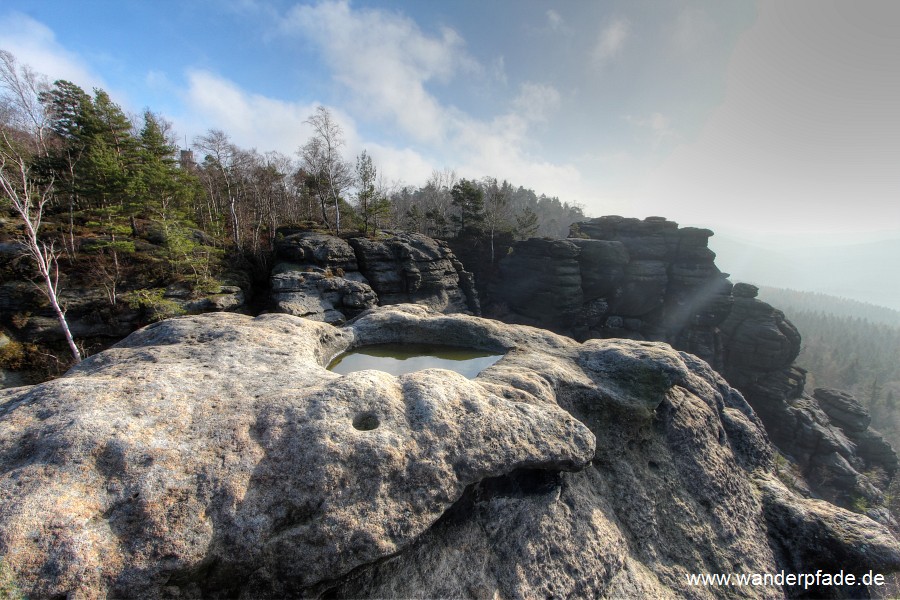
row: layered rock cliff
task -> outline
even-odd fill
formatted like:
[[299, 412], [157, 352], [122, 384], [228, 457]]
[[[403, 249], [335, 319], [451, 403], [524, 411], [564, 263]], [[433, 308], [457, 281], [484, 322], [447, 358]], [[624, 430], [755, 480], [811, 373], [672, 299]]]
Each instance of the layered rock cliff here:
[[500, 265], [498, 280], [491, 283], [486, 313], [510, 322], [528, 323], [581, 339], [618, 337], [665, 342], [703, 358], [739, 390], [758, 413], [775, 444], [798, 465], [814, 493], [848, 507], [863, 498], [870, 505], [884, 504], [883, 492], [870, 475], [873, 471], [892, 477], [897, 469], [897, 456], [879, 434], [868, 427], [868, 416], [848, 419], [847, 414], [865, 410], [851, 398], [843, 402], [855, 406], [851, 411], [828, 410], [827, 393], [804, 394], [805, 372], [793, 364], [800, 350], [801, 335], [784, 314], [756, 297], [757, 288], [748, 284], [732, 285], [715, 264], [715, 255], [707, 246], [710, 230], [685, 227], [658, 216], [642, 220], [608, 216], [573, 225], [569, 240], [533, 239], [518, 243]]
[[[252, 318], [235, 314], [183, 317], [151, 325], [57, 379], [37, 386], [0, 391], [0, 553], [28, 597], [453, 597], [858, 597], [868, 593], [861, 588], [702, 587], [689, 583], [691, 573], [866, 572], [900, 569], [900, 545], [881, 525], [862, 515], [795, 495], [773, 476], [773, 454], [761, 424], [744, 399], [704, 362], [662, 343], [596, 339], [581, 343], [541, 330], [462, 315], [440, 315], [421, 306], [403, 305], [368, 311], [343, 328], [279, 313]], [[504, 357], [472, 380], [444, 370], [427, 370], [397, 377], [370, 370], [339, 376], [322, 368], [336, 352], [360, 345], [386, 342], [443, 343], [500, 352]], [[854, 411], [838, 402], [833, 410], [852, 423]]]
[[347, 240], [326, 234], [303, 231], [291, 233], [278, 241], [276, 251], [277, 262], [271, 276], [272, 304], [275, 311], [335, 324], [341, 323], [373, 306], [413, 302], [425, 305], [442, 312], [479, 313], [480, 307], [472, 276], [453, 255], [446, 243], [418, 234], [397, 234], [381, 239], [358, 237]]

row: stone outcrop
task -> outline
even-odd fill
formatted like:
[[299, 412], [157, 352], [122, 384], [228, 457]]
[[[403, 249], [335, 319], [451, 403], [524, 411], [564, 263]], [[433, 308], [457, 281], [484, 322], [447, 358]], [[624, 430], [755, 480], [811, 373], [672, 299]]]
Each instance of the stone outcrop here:
[[517, 243], [511, 255], [501, 261], [498, 279], [489, 287], [489, 313], [507, 321], [538, 325], [582, 339], [615, 337], [665, 341], [696, 354], [717, 368], [722, 366], [721, 338], [717, 326], [730, 313], [731, 284], [714, 263], [715, 254], [705, 246], [712, 231], [695, 228], [679, 228], [676, 223], [657, 217], [640, 220], [608, 216], [573, 225], [570, 239], [556, 241], [533, 239]]
[[472, 277], [455, 257], [446, 244], [420, 234], [394, 234], [382, 239], [373, 240], [363, 237], [344, 239], [316, 232], [302, 231], [287, 234], [278, 241], [276, 252], [278, 261], [271, 276], [272, 304], [275, 311], [335, 324], [339, 324], [374, 306], [413, 302], [425, 305], [442, 312], [480, 313], [480, 308]]
[[863, 406], [850, 395], [836, 390], [816, 389], [812, 395], [805, 393], [806, 372], [792, 363], [800, 352], [801, 336], [783, 313], [757, 298], [757, 287], [747, 284], [737, 284], [734, 288], [734, 306], [729, 316], [721, 325], [725, 351], [725, 367], [723, 373], [729, 382], [742, 391], [763, 422], [772, 441], [797, 464], [811, 488], [821, 495], [844, 506], [850, 506], [862, 500], [873, 506], [885, 503], [880, 478], [891, 479], [897, 470], [897, 456], [880, 434], [869, 428], [871, 419]]
[[732, 285], [714, 263], [715, 254], [706, 246], [711, 230], [684, 227], [656, 216], [641, 220], [609, 216], [573, 225], [569, 240], [532, 239], [515, 244], [512, 253], [501, 262], [497, 280], [488, 288], [487, 313], [507, 321], [533, 324], [581, 339], [614, 337], [662, 341], [703, 358], [743, 393], [763, 421], [773, 442], [800, 467], [812, 491], [846, 507], [863, 498], [871, 505], [884, 503], [881, 485], [864, 473], [875, 470], [891, 478], [897, 469], [897, 457], [879, 434], [868, 428], [868, 416], [857, 401], [822, 390], [811, 396], [804, 393], [805, 372], [793, 364], [800, 351], [801, 335], [783, 313], [757, 298], [757, 287], [744, 283]]
[[[655, 342], [595, 339], [582, 344], [550, 332], [462, 315], [442, 315], [415, 304], [369, 310], [343, 328], [282, 314], [249, 317], [230, 313], [177, 318], [145, 327], [107, 351], [88, 358], [62, 378], [36, 386], [0, 391], [0, 555], [28, 597], [437, 597], [767, 597], [805, 593], [776, 587], [715, 588], [690, 586], [688, 574], [892, 570], [900, 568], [900, 546], [884, 527], [864, 516], [793, 494], [773, 476], [773, 454], [761, 424], [744, 399], [703, 361]], [[336, 353], [360, 345], [389, 342], [443, 343], [504, 353], [503, 358], [471, 380], [446, 370], [426, 370], [397, 377], [371, 370], [340, 376], [322, 368]], [[861, 588], [805, 591], [817, 597], [862, 596]]]

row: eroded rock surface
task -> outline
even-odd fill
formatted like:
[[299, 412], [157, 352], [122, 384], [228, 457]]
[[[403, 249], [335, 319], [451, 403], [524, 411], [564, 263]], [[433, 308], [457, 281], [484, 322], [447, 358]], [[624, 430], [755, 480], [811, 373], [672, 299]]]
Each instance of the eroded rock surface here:
[[732, 285], [714, 263], [715, 255], [706, 245], [712, 231], [684, 226], [657, 216], [642, 220], [607, 216], [573, 225], [569, 240], [533, 239], [517, 243], [500, 265], [498, 279], [488, 288], [487, 313], [510, 322], [531, 324], [582, 339], [614, 337], [667, 342], [705, 360], [742, 392], [762, 420], [774, 444], [797, 464], [812, 492], [848, 508], [861, 500], [870, 505], [884, 504], [884, 485], [865, 473], [879, 473], [887, 481], [897, 470], [897, 456], [879, 433], [869, 428], [869, 416], [859, 403], [836, 392], [804, 393], [805, 371], [793, 364], [800, 351], [801, 335], [782, 312], [757, 298], [757, 287], [743, 282]]
[[376, 240], [360, 237], [346, 240], [323, 233], [301, 231], [284, 236], [277, 244], [277, 257], [280, 262], [274, 267], [271, 279], [273, 307], [276, 311], [339, 325], [373, 306], [415, 302], [442, 312], [478, 313], [480, 309], [472, 275], [466, 271], [445, 243], [419, 234], [397, 234]]
[[[737, 595], [736, 590], [691, 587], [689, 573], [837, 569], [836, 559], [882, 571], [900, 567], [900, 547], [880, 524], [829, 505], [830, 522], [816, 503], [798, 497], [771, 478], [772, 452], [761, 424], [743, 398], [702, 361], [657, 342], [597, 339], [581, 344], [549, 332], [461, 315], [441, 315], [415, 304], [370, 310], [344, 328], [278, 313], [252, 318], [230, 313], [178, 318], [147, 327], [53, 382], [0, 392], [0, 553], [29, 597], [283, 597], [287, 596], [414, 597], [708, 597]], [[426, 370], [398, 377], [371, 370], [339, 376], [322, 368], [335, 353], [361, 344], [425, 341], [503, 352], [505, 357], [472, 380], [444, 370]], [[799, 532], [827, 532], [830, 553], [819, 553]], [[740, 595], [778, 596], [783, 589], [740, 589]]]

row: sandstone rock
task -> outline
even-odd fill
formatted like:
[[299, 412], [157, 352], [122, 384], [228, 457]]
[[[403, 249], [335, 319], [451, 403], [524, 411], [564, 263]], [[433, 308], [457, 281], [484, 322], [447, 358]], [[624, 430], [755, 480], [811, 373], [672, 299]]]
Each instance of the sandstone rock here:
[[618, 288], [624, 276], [625, 268], [629, 261], [629, 254], [622, 243], [599, 240], [573, 239], [567, 241], [576, 245], [580, 250], [578, 257], [581, 275], [581, 287], [586, 300], [601, 298], [610, 301], [617, 300]]
[[785, 318], [783, 314], [766, 303], [754, 298], [740, 296], [735, 298], [734, 305], [728, 318], [719, 326], [725, 338], [726, 354], [725, 361], [729, 369], [748, 369], [765, 372], [789, 367], [800, 352], [800, 334], [790, 321]]
[[580, 252], [578, 246], [569, 241], [533, 238], [516, 245], [517, 261], [501, 261], [498, 279], [493, 285], [492, 297], [501, 298], [513, 312], [522, 317], [524, 322], [541, 323], [550, 329], [563, 330], [572, 327], [579, 318], [584, 300], [584, 295], [578, 259]]
[[314, 271], [306, 271], [301, 267], [282, 263], [277, 265], [270, 279], [274, 309], [279, 312], [334, 324], [339, 324], [369, 308], [376, 306], [378, 299], [375, 293], [362, 277], [356, 274], [362, 281], [357, 281], [348, 277], [341, 277]]
[[[731, 285], [714, 264], [715, 254], [706, 246], [711, 230], [680, 227], [675, 223], [656, 216], [642, 220], [608, 216], [573, 225], [570, 239], [563, 241], [529, 240], [515, 244], [512, 254], [501, 261], [499, 278], [489, 288], [491, 302], [505, 306], [507, 310], [495, 311], [508, 321], [534, 324], [583, 339], [594, 337], [622, 337], [666, 341], [697, 354], [718, 368], [723, 366], [723, 347], [717, 327], [731, 312]], [[640, 323], [639, 327], [623, 327], [626, 320]]]
[[378, 304], [384, 305], [411, 302], [421, 303], [444, 312], [481, 312], [473, 279], [444, 243], [419, 234], [399, 234], [375, 240], [359, 237], [346, 240], [325, 234], [312, 232], [295, 232], [283, 237], [276, 247], [280, 261], [273, 269], [271, 276], [272, 295], [271, 306], [276, 311], [333, 323], [341, 323]]
[[531, 240], [517, 243], [500, 264], [500, 276], [489, 288], [489, 302], [504, 309], [491, 312], [510, 322], [523, 322], [581, 338], [620, 338], [662, 341], [703, 358], [741, 391], [763, 421], [770, 436], [784, 454], [792, 458], [807, 477], [815, 493], [848, 507], [859, 497], [880, 503], [882, 494], [863, 473], [874, 468], [892, 475], [897, 468], [897, 456], [878, 433], [868, 429], [869, 417], [858, 403], [838, 392], [818, 392], [814, 398], [804, 394], [805, 372], [793, 364], [800, 351], [801, 335], [782, 312], [757, 298], [758, 288], [750, 283], [731, 284], [715, 264], [715, 255], [707, 246], [711, 230], [685, 227], [658, 217], [639, 220], [609, 215], [573, 225], [569, 241]]
[[[0, 392], [0, 547], [22, 590], [31, 597], [283, 597], [288, 596], [415, 597], [706, 597], [712, 592], [689, 586], [688, 573], [808, 571], [863, 565], [883, 572], [900, 567], [900, 546], [883, 527], [864, 517], [802, 500], [771, 480], [772, 453], [762, 426], [745, 400], [704, 362], [661, 343], [596, 339], [582, 345], [550, 332], [462, 315], [442, 315], [415, 304], [368, 310], [344, 328], [275, 313], [254, 318], [229, 313], [184, 317], [149, 326], [50, 383]], [[426, 370], [398, 377], [371, 370], [339, 376], [322, 368], [336, 353], [360, 344], [424, 341], [494, 350], [505, 356], [472, 380], [444, 370]], [[740, 593], [763, 598], [782, 590], [744, 588]]]
[[[775, 548], [776, 556], [782, 564], [791, 565], [790, 572], [815, 572], [794, 570], [802, 565], [827, 564], [840, 565], [846, 573], [867, 573], [871, 570], [877, 573], [896, 560], [891, 546], [897, 542], [890, 534], [867, 517], [843, 510], [821, 500], [798, 500], [776, 479], [769, 477], [757, 480], [771, 537], [781, 541]], [[871, 597], [865, 587], [856, 585], [838, 589], [819, 586], [789, 588], [785, 590], [791, 597], [848, 598]], [[845, 551], [854, 547], [857, 551], [849, 554]]]
[[283, 260], [301, 264], [311, 264], [321, 267], [339, 268], [345, 271], [357, 271], [358, 267], [356, 255], [353, 249], [344, 239], [321, 233], [305, 231], [288, 235], [276, 242], [276, 253]]
[[871, 420], [867, 410], [849, 393], [827, 388], [815, 388], [813, 396], [832, 422], [846, 432], [863, 432], [869, 427]]
[[[455, 258], [446, 244], [420, 234], [397, 234], [383, 240], [370, 240], [366, 238], [352, 238], [349, 242], [356, 252], [361, 271], [366, 277], [377, 294], [381, 305], [409, 302], [421, 303], [444, 312], [477, 312], [478, 306], [470, 306], [470, 298], [476, 298], [471, 278], [460, 278], [461, 264]], [[470, 286], [471, 290], [463, 291], [462, 286]]]

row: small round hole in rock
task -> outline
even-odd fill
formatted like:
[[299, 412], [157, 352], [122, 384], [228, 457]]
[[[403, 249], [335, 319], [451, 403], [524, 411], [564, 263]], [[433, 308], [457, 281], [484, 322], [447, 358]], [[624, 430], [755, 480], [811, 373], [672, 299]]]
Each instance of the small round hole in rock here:
[[380, 424], [378, 417], [372, 413], [360, 413], [354, 417], [352, 424], [355, 429], [362, 431], [367, 431], [376, 429]]

